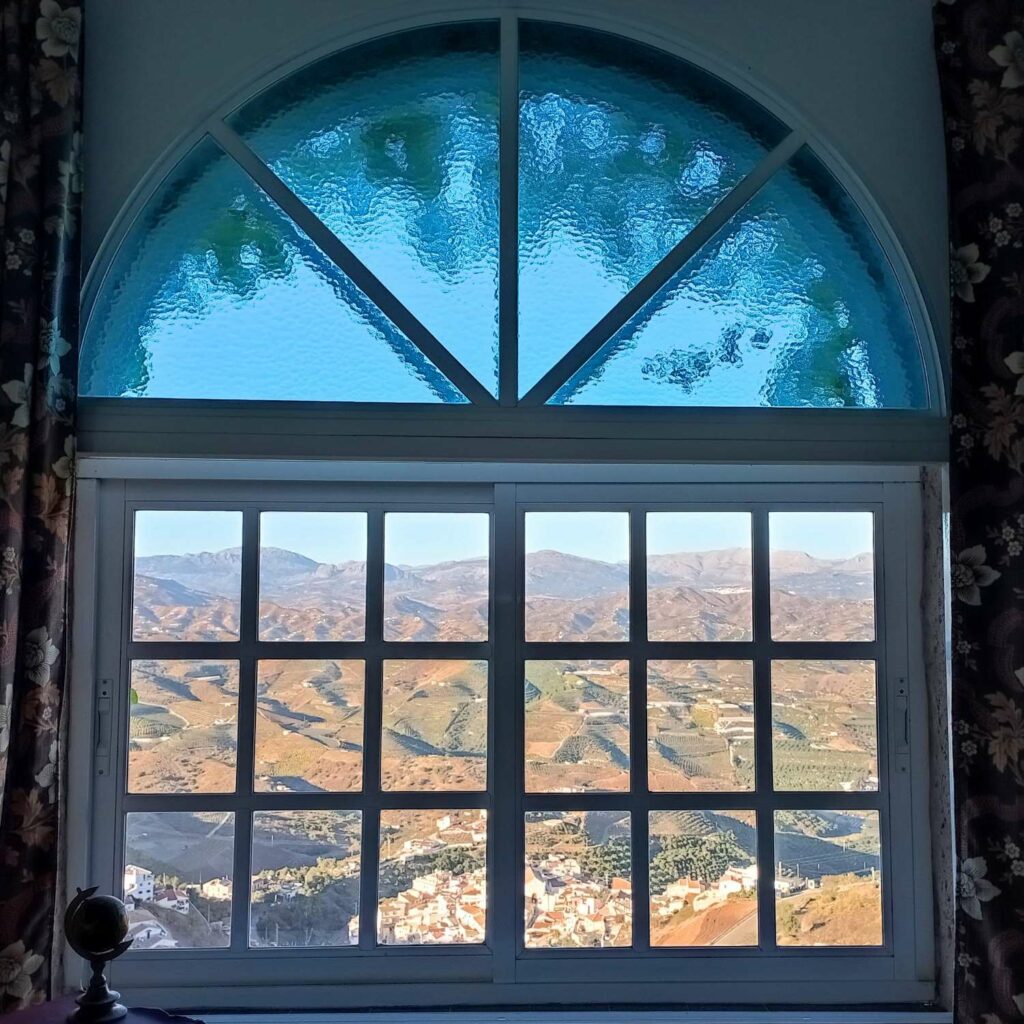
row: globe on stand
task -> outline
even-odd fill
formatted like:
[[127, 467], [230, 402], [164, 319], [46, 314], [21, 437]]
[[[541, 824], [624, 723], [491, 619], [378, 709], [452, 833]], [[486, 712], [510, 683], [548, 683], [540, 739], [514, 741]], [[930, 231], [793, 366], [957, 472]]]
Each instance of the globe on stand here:
[[104, 973], [105, 965], [126, 951], [132, 943], [132, 939], [125, 939], [129, 925], [125, 904], [115, 897], [107, 895], [95, 896], [98, 886], [85, 889], [79, 889], [67, 909], [64, 920], [65, 936], [72, 949], [90, 963], [93, 972], [88, 988], [76, 1001], [79, 1008], [67, 1018], [76, 1024], [111, 1024], [124, 1018], [127, 1013], [126, 1007], [118, 1002], [121, 993], [109, 989]]

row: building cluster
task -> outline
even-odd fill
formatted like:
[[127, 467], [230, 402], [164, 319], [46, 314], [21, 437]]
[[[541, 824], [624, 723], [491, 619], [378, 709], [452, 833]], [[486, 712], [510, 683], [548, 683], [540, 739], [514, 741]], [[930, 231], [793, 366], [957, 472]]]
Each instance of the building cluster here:
[[[378, 939], [383, 944], [460, 944], [484, 942], [486, 925], [486, 875], [483, 867], [458, 874], [447, 871], [434, 871], [414, 879], [410, 888], [393, 897], [381, 899], [378, 904], [377, 915]], [[359, 919], [356, 915], [349, 923], [350, 942], [358, 943]]]
[[[195, 914], [202, 918], [192, 899], [195, 892], [172, 886], [158, 886], [153, 872], [137, 865], [129, 864], [124, 867], [123, 885], [124, 901], [129, 914], [129, 929], [127, 937], [133, 939], [133, 949], [175, 948], [180, 944], [170, 928], [153, 914], [152, 908], [170, 911], [185, 918]], [[226, 877], [212, 879], [198, 887], [198, 892], [208, 900], [231, 900], [231, 880]], [[209, 926], [215, 931], [224, 930], [225, 922], [212, 921]]]
[[530, 947], [596, 947], [629, 946], [632, 941], [632, 888], [629, 879], [614, 876], [604, 881], [586, 876], [575, 858], [559, 853], [533, 859], [525, 868], [526, 945]]
[[[461, 873], [437, 869], [412, 880], [411, 887], [394, 896], [380, 899], [377, 910], [378, 940], [384, 944], [418, 944], [481, 943], [485, 940], [486, 917], [486, 870], [482, 867]], [[464, 821], [446, 813], [435, 821], [436, 831], [430, 835], [405, 839], [398, 846], [390, 835], [382, 835], [381, 860], [403, 863], [419, 858], [433, 856], [448, 848], [484, 849], [486, 844], [486, 823], [483, 818]], [[349, 923], [350, 940], [354, 943], [358, 941], [359, 919], [356, 915]]]
[[665, 887], [662, 892], [651, 896], [651, 919], [668, 919], [688, 908], [695, 913], [699, 913], [724, 902], [731, 896], [741, 893], [748, 893], [756, 890], [758, 873], [756, 863], [743, 867], [729, 867], [714, 884], [709, 885], [692, 878], [681, 878]]

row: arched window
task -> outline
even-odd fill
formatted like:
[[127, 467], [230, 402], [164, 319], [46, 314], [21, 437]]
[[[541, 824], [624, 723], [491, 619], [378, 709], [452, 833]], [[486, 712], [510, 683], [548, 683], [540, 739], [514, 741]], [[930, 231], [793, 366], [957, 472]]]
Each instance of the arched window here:
[[136, 947], [118, 961], [118, 985], [140, 1001], [237, 1006], [545, 1003], [925, 1001], [933, 995], [924, 772], [919, 640], [920, 462], [943, 455], [942, 389], [926, 320], [898, 250], [864, 196], [842, 187], [823, 146], [720, 79], [667, 52], [592, 29], [506, 15], [500, 20], [418, 28], [362, 43], [306, 65], [210, 118], [130, 205], [91, 275], [81, 377], [82, 447], [96, 456], [80, 479], [76, 630], [96, 637], [81, 674], [97, 680], [90, 875], [130, 899]]
[[498, 24], [466, 24], [401, 33], [321, 60], [259, 93], [196, 143], [139, 210], [99, 281], [83, 349], [81, 392], [84, 397], [257, 400], [587, 406], [854, 408], [920, 410], [938, 405], [928, 349], [892, 266], [863, 214], [800, 134], [717, 78], [661, 51], [578, 27], [525, 21], [510, 73], [519, 79], [514, 124], [503, 107]]

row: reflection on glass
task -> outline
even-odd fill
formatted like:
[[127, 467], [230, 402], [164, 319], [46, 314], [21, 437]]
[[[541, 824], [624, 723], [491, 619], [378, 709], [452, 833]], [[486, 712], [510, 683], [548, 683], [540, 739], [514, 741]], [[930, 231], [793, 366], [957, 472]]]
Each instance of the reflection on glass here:
[[130, 682], [127, 792], [134, 793], [222, 793], [235, 791], [235, 777], [239, 667], [237, 662], [169, 661], [140, 660], [131, 662]]
[[782, 126], [716, 78], [654, 49], [584, 28], [523, 21], [520, 30], [519, 210], [520, 382], [524, 392], [650, 270], [782, 137]]
[[364, 639], [366, 588], [366, 514], [361, 512], [263, 512], [260, 517], [260, 579], [259, 632], [261, 640], [318, 641], [356, 641]]
[[752, 638], [751, 526], [749, 513], [711, 512], [655, 512], [647, 514], [648, 639], [658, 641], [744, 641]]
[[629, 664], [625, 661], [584, 660], [576, 662], [556, 661], [527, 661], [525, 665], [524, 696], [525, 718], [524, 736], [526, 785], [527, 792], [627, 791], [629, 787]]
[[928, 395], [919, 344], [898, 279], [871, 229], [851, 199], [822, 164], [805, 148], [781, 170], [576, 374], [550, 400], [554, 404], [680, 406], [923, 408]]
[[445, 790], [480, 791], [487, 787], [487, 703], [488, 667], [486, 662], [451, 660], [387, 660], [383, 666], [383, 733], [381, 753], [381, 788], [390, 791], [436, 791]]
[[384, 639], [388, 641], [485, 641], [488, 635], [490, 518], [487, 513], [415, 512], [411, 513], [387, 513], [385, 524]]
[[234, 830], [233, 813], [158, 811], [126, 814], [123, 885], [123, 896], [129, 909], [129, 929], [127, 937], [133, 940], [132, 950], [225, 947], [230, 941]]
[[245, 106], [233, 120], [237, 129], [292, 190], [453, 353], [487, 387], [496, 387], [498, 259], [498, 78], [497, 23], [441, 26], [390, 35], [319, 61], [280, 82]]
[[648, 662], [647, 699], [649, 788], [653, 791], [674, 792], [700, 792], [749, 790], [754, 788], [754, 748], [753, 663], [742, 661], [685, 661], [659, 660]]
[[258, 662], [255, 752], [255, 787], [258, 792], [349, 792], [361, 789], [363, 737], [364, 669], [363, 661], [307, 660], [268, 660]]
[[878, 789], [875, 662], [871, 661], [834, 661], [786, 660], [772, 662], [773, 754], [774, 787], [780, 790], [874, 791]]
[[209, 138], [184, 157], [139, 216], [113, 260], [86, 328], [82, 351], [81, 394], [95, 397], [459, 403], [467, 400], [396, 326]]
[[630, 816], [622, 811], [546, 811], [525, 813], [525, 944], [527, 948], [603, 947], [629, 947], [632, 943], [632, 905]]
[[133, 641], [214, 641], [237, 640], [239, 635], [242, 517], [239, 511], [164, 511], [148, 510], [135, 512], [133, 606]]
[[789, 946], [877, 946], [883, 943], [879, 818], [878, 811], [775, 811], [776, 905], [777, 943]]
[[361, 824], [360, 811], [258, 811], [253, 814], [252, 841], [252, 873], [250, 885], [250, 947], [336, 946], [358, 943], [358, 927], [351, 929], [351, 922], [358, 919]]
[[869, 512], [771, 512], [769, 518], [771, 598], [771, 627], [773, 639], [795, 641], [869, 641], [875, 638], [874, 619], [873, 514]]
[[757, 878], [755, 813], [751, 811], [659, 811], [650, 813], [649, 846], [651, 945], [668, 947], [757, 945]]
[[526, 512], [525, 517], [525, 616], [527, 641], [617, 641], [629, 639], [629, 514], [622, 512]]
[[385, 810], [381, 811], [377, 923], [378, 942], [385, 945], [476, 944], [484, 942], [486, 931], [486, 855], [487, 833], [486, 810]]

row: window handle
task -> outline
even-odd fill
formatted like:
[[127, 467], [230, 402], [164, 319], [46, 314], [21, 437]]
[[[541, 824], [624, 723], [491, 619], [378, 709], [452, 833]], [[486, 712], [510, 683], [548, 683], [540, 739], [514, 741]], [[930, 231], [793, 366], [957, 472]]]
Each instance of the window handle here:
[[112, 703], [112, 680], [104, 679], [99, 682], [96, 700], [96, 724], [94, 754], [94, 771], [97, 776], [109, 776]]
[[896, 753], [908, 753], [910, 748], [910, 731], [909, 704], [905, 680], [900, 678], [895, 700], [896, 724]]

